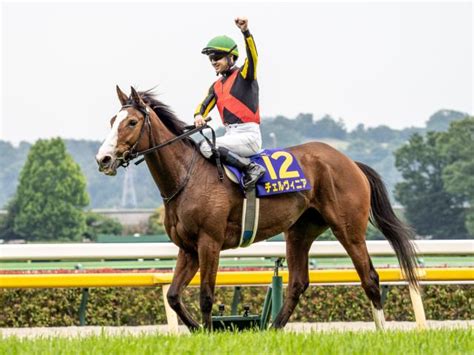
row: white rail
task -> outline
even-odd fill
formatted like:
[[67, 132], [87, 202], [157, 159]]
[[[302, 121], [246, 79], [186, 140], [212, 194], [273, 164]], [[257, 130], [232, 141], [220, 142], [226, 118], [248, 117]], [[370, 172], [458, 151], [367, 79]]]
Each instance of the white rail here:
[[[145, 259], [175, 259], [179, 249], [171, 243], [78, 243], [76, 244], [22, 244], [0, 245], [0, 261], [17, 260], [82, 260]], [[474, 255], [474, 240], [419, 240], [414, 242], [418, 251], [421, 256], [434, 255]], [[222, 251], [221, 257], [229, 258], [238, 257], [284, 257], [286, 250], [285, 242], [259, 242], [247, 248], [241, 248]], [[347, 256], [346, 251], [338, 241], [322, 241], [314, 242], [310, 250], [310, 257], [330, 257]], [[368, 249], [371, 256], [391, 256], [395, 253], [387, 241], [367, 241]]]

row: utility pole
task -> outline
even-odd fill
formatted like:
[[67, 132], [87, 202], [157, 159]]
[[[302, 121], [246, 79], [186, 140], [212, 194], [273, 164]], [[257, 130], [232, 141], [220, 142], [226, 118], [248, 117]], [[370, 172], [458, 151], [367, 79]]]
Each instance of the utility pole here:
[[135, 189], [134, 182], [134, 168], [124, 168], [125, 172], [124, 177], [122, 189], [122, 195], [120, 207], [123, 208], [137, 208], [137, 202]]

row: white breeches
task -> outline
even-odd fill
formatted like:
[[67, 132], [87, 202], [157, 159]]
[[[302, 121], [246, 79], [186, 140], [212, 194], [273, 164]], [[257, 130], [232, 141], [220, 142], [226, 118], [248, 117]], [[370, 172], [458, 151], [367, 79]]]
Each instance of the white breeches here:
[[[244, 123], [242, 124], [233, 124], [225, 126], [226, 132], [224, 136], [216, 138], [216, 147], [223, 147], [241, 156], [246, 157], [256, 154], [262, 149], [262, 139], [259, 124], [255, 123]], [[205, 140], [200, 144], [200, 149], [203, 156], [207, 158], [210, 158], [212, 154], [211, 148]]]

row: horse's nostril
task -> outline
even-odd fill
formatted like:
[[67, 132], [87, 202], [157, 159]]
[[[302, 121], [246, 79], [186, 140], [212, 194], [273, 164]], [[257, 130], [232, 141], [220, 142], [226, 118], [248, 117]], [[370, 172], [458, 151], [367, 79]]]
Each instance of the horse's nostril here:
[[103, 157], [100, 161], [100, 165], [105, 166], [103, 165], [107, 165], [111, 162], [112, 158], [111, 156], [107, 155]]

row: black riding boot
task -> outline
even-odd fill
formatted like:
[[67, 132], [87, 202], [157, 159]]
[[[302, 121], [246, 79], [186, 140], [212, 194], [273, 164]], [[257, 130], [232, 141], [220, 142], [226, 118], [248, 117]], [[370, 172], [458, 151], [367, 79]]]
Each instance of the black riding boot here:
[[255, 185], [258, 180], [264, 175], [266, 171], [264, 167], [260, 165], [250, 161], [250, 159], [241, 156], [223, 147], [219, 147], [218, 150], [220, 154], [222, 162], [237, 168], [244, 173], [243, 183], [246, 190], [251, 186]]

